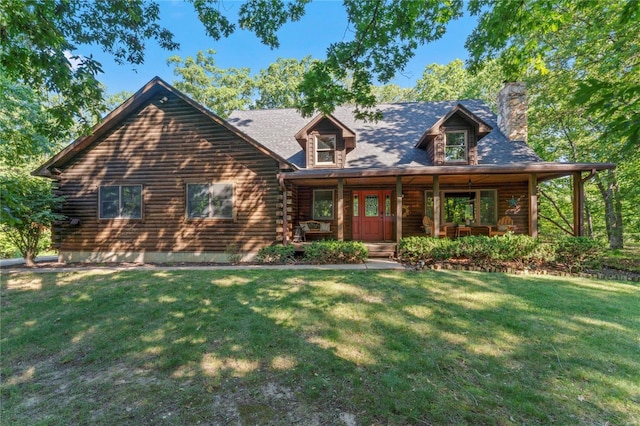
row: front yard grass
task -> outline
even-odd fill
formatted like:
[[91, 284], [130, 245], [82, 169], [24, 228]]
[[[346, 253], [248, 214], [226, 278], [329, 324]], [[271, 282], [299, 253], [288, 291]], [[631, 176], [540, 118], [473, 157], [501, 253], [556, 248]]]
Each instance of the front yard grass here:
[[1, 424], [551, 424], [640, 424], [640, 287], [635, 283], [541, 276], [516, 276], [456, 271], [403, 272], [399, 271], [100, 271], [3, 275], [1, 294]]

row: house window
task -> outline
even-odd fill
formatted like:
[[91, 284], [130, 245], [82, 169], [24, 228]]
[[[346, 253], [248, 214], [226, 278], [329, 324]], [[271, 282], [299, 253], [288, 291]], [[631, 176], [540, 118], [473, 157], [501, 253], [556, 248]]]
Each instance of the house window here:
[[[497, 221], [497, 191], [492, 189], [490, 190], [456, 191], [441, 191], [441, 215], [440, 219], [442, 223], [449, 224], [458, 224], [462, 225], [467, 223], [486, 226], [491, 225], [495, 225]], [[425, 211], [426, 215], [433, 219], [433, 191], [425, 191]]]
[[188, 218], [210, 218], [233, 219], [234, 206], [234, 196], [233, 198], [234, 189], [233, 184], [221, 183], [195, 183], [193, 184], [187, 184], [187, 202], [186, 213]]
[[467, 132], [463, 130], [464, 131], [450, 131], [445, 133], [445, 162], [467, 162]]
[[142, 185], [111, 185], [109, 186], [100, 186], [99, 191], [99, 217], [102, 219], [142, 219]]
[[334, 190], [314, 190], [313, 195], [313, 219], [333, 219], [334, 213]]
[[336, 164], [336, 135], [315, 135], [316, 149], [316, 164]]

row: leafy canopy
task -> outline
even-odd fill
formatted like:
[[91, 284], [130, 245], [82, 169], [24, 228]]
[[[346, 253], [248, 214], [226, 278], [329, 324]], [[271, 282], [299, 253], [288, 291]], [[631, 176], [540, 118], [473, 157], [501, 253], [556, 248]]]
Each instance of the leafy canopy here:
[[[39, 1], [23, 0], [1, 0], [0, 63], [11, 81], [20, 82], [37, 90], [60, 95], [65, 100], [49, 110], [59, 126], [71, 126], [74, 118], [82, 118], [81, 111], [93, 111], [96, 117], [100, 113], [92, 107], [102, 98], [102, 88], [95, 77], [101, 72], [101, 64], [91, 56], [82, 56], [77, 53], [77, 45], [95, 46], [112, 55], [118, 63], [143, 64], [145, 47], [149, 41], [156, 41], [163, 49], [172, 50], [178, 47], [170, 31], [159, 24], [160, 6], [155, 1], [137, 0], [97, 0], [89, 2], [62, 0]], [[326, 60], [312, 64], [300, 86], [302, 94], [298, 107], [308, 116], [316, 111], [329, 112], [337, 105], [348, 103], [356, 104], [358, 117], [373, 117], [377, 115], [372, 109], [377, 101], [370, 86], [375, 82], [388, 83], [395, 74], [403, 70], [419, 45], [438, 39], [443, 35], [448, 22], [462, 15], [462, 0], [344, 0], [347, 12], [349, 37], [328, 46]], [[240, 5], [237, 25], [225, 15], [222, 1], [190, 0], [205, 28], [206, 33], [215, 40], [228, 36], [239, 28], [254, 32], [265, 45], [276, 48], [281, 44], [276, 33], [285, 23], [301, 19], [310, 0], [247, 0]]]
[[574, 105], [579, 105], [590, 118], [601, 126], [605, 134], [619, 140], [620, 152], [638, 151], [640, 146], [640, 122], [637, 118], [640, 114], [640, 68], [638, 35], [640, 31], [640, 2], [635, 0], [589, 1], [559, 0], [552, 1], [544, 0], [471, 0], [468, 7], [471, 12], [479, 15], [479, 23], [467, 41], [466, 46], [470, 53], [470, 65], [472, 70], [478, 70], [489, 58], [497, 58], [508, 80], [520, 80], [531, 74], [545, 75], [555, 72], [570, 72], [579, 86], [570, 93], [569, 101]]

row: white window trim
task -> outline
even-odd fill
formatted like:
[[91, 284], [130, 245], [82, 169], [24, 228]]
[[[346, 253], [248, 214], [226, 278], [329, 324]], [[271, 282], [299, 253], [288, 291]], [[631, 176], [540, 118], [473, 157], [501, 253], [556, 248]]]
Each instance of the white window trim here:
[[[336, 155], [337, 157], [337, 136], [334, 134], [315, 134], [314, 137], [314, 145], [315, 165], [335, 165], [337, 162]], [[333, 150], [325, 149], [319, 149], [318, 138], [322, 137], [332, 137], [334, 146]], [[319, 157], [318, 152], [329, 152], [333, 151], [333, 161], [329, 162], [323, 162], [319, 161]]]
[[[468, 130], [449, 130], [445, 131], [444, 150], [444, 159], [445, 163], [467, 163], [469, 160], [469, 154], [468, 150], [469, 146], [468, 137]], [[447, 134], [455, 134], [460, 133], [464, 134], [464, 159], [458, 160], [447, 160]]]
[[[335, 191], [332, 189], [315, 189], [313, 191], [312, 212], [312, 216], [314, 220], [333, 220], [335, 215]], [[315, 215], [316, 192], [321, 192], [319, 191], [326, 192], [331, 192], [332, 202], [332, 211], [330, 217], [319, 217]]]
[[[98, 190], [98, 218], [101, 220], [142, 220], [144, 211], [144, 189], [142, 184], [106, 184], [104, 185], [99, 185]], [[122, 187], [140, 187], [140, 217], [122, 216], [122, 212], [123, 208], [122, 203]], [[102, 217], [102, 187], [118, 187], [118, 215], [115, 217]]]
[[[495, 188], [478, 188], [470, 190], [460, 189], [453, 189], [449, 190], [445, 189], [440, 191], [440, 223], [443, 225], [451, 225], [454, 223], [448, 222], [449, 223], [444, 222], [445, 193], [468, 193], [473, 192], [477, 194], [475, 199], [478, 204], [476, 205], [474, 218], [476, 226], [495, 226], [497, 223], [498, 217], [498, 190]], [[480, 223], [480, 213], [481, 193], [483, 192], [491, 192], [494, 194], [495, 208], [493, 220], [493, 223]], [[424, 195], [424, 210], [426, 215], [428, 210], [427, 201], [430, 194], [433, 198], [433, 190], [425, 190]]]
[[[221, 181], [219, 182], [187, 182], [185, 185], [185, 217], [189, 220], [235, 220], [236, 212], [235, 183], [231, 182]], [[209, 216], [189, 216], [189, 185], [208, 185], [209, 203]], [[232, 206], [232, 211], [231, 216], [216, 216], [212, 215], [213, 210], [212, 201], [213, 201], [212, 192], [215, 185], [230, 185], [232, 188], [231, 202]]]

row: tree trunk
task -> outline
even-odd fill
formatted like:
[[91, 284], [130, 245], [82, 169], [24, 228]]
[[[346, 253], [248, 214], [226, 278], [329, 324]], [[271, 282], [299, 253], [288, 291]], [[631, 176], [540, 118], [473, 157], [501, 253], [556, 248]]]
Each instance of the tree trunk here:
[[591, 210], [588, 203], [587, 203], [585, 199], [585, 235], [591, 238], [593, 237], [593, 226]]
[[596, 182], [603, 198], [605, 210], [605, 220], [610, 249], [623, 249], [623, 236], [622, 207], [620, 197], [619, 188], [615, 174], [613, 170], [601, 171], [596, 176]]
[[24, 254], [25, 265], [28, 267], [35, 267], [36, 265], [35, 259], [36, 255], [35, 251], [27, 250]]

